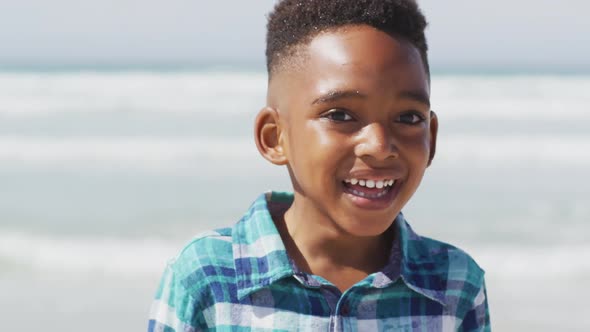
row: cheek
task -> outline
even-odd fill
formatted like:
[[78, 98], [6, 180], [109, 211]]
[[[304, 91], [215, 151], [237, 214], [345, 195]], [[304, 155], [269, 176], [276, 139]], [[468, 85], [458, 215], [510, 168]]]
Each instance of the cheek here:
[[323, 121], [314, 119], [315, 120], [309, 120], [302, 128], [300, 135], [305, 145], [307, 145], [311, 148], [312, 143], [316, 148], [323, 150], [327, 150], [333, 147], [337, 143], [338, 139], [338, 133], [334, 131], [327, 128]]
[[421, 132], [413, 134], [409, 133], [400, 137], [397, 141], [402, 143], [399, 148], [403, 148], [408, 159], [415, 163], [414, 167], [418, 166], [417, 164], [425, 164], [422, 166], [426, 167], [430, 154], [430, 144], [429, 135], [425, 132]]
[[[295, 172], [302, 175], [304, 171], [309, 178], [316, 178], [315, 182], [319, 181], [324, 182], [333, 177], [343, 165], [346, 165], [346, 158], [348, 154], [347, 143], [348, 141], [345, 135], [325, 128], [322, 123], [311, 121], [307, 126], [303, 126], [299, 131], [293, 130], [290, 135], [291, 164], [296, 168]], [[321, 176], [324, 179], [316, 179]]]
[[319, 174], [332, 171], [332, 169], [339, 158], [338, 153], [340, 150], [338, 140], [332, 135], [323, 131], [312, 130], [307, 133], [303, 140], [301, 145], [302, 153], [307, 155], [309, 158], [310, 165], [313, 169], [315, 174]]

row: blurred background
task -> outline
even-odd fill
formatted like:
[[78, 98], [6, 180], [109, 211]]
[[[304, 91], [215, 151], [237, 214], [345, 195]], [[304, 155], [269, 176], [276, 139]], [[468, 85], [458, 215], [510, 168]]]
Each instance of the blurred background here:
[[[253, 118], [265, 102], [266, 78], [264, 60], [265, 15], [276, 1], [206, 1], [58, 0], [50, 1], [0, 1], [0, 319], [4, 331], [145, 331], [149, 307], [165, 264], [198, 232], [235, 223], [258, 194], [269, 189], [290, 190], [286, 170], [269, 165], [257, 153], [252, 136]], [[486, 271], [492, 324], [496, 331], [590, 331], [587, 299], [590, 295], [590, 182], [587, 175], [590, 164], [590, 42], [590, 25], [585, 15], [590, 9], [587, 1], [498, 1], [421, 0], [421, 5], [430, 23], [428, 30], [432, 76], [432, 103], [440, 118], [439, 154], [405, 213], [418, 233], [450, 242], [470, 252]]]

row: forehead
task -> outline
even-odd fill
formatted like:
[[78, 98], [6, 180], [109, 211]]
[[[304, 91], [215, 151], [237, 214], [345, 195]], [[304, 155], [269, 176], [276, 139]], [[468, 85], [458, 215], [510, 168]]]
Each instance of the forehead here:
[[311, 40], [307, 46], [303, 48], [303, 59], [316, 64], [320, 63], [325, 64], [330, 63], [340, 66], [350, 66], [366, 70], [387, 68], [393, 66], [408, 66], [421, 64], [420, 52], [409, 42], [367, 25], [352, 25], [321, 33]]
[[392, 95], [401, 90], [429, 92], [428, 77], [419, 51], [411, 43], [366, 25], [351, 25], [320, 33], [290, 55], [291, 59], [270, 79], [269, 100], [275, 94], [282, 94], [281, 99], [302, 98], [312, 98], [316, 95], [335, 89], [360, 90], [369, 94]]

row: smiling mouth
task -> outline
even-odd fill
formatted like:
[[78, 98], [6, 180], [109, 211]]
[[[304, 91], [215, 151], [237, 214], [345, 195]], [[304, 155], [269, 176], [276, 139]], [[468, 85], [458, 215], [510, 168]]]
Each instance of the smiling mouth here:
[[344, 186], [347, 192], [353, 195], [361, 198], [370, 199], [378, 199], [383, 197], [387, 195], [392, 189], [395, 185], [396, 181], [392, 179], [374, 180], [356, 179], [348, 179], [343, 181]]

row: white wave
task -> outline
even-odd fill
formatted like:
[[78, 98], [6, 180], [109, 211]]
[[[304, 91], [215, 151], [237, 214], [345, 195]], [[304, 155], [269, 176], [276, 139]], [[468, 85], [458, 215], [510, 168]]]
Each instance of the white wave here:
[[590, 104], [590, 77], [540, 76], [495, 76], [439, 77], [434, 76], [432, 86], [432, 105], [442, 118], [462, 117], [466, 118], [515, 120], [520, 119], [539, 120], [590, 119], [586, 105]]
[[266, 90], [266, 75], [251, 73], [101, 73], [85, 72], [87, 73], [59, 73], [19, 74], [0, 73], [0, 115], [9, 116], [30, 116], [72, 112], [77, 113], [100, 112], [207, 112], [220, 111], [228, 113], [242, 112], [246, 109], [263, 106]]
[[[128, 169], [154, 171], [193, 169], [198, 165], [213, 165], [220, 163], [241, 163], [239, 167], [257, 166], [262, 159], [255, 146], [253, 138], [226, 139], [192, 138], [188, 139], [147, 137], [139, 138], [117, 137], [97, 138], [54, 138], [4, 137], [0, 136], [0, 162], [3, 167], [14, 166], [71, 168], [76, 169], [99, 168]], [[497, 137], [456, 135], [440, 137], [436, 158], [436, 162], [452, 166], [479, 163], [501, 167], [539, 163], [543, 165], [586, 166], [590, 164], [590, 137], [582, 136], [563, 137], [505, 136]]]
[[163, 272], [167, 261], [175, 255], [182, 244], [155, 239], [92, 238], [88, 237], [69, 238], [65, 237], [54, 237], [14, 232], [0, 231], [0, 260], [43, 273], [48, 272], [60, 274], [95, 274], [118, 277], [152, 277]]
[[[184, 243], [156, 239], [126, 238], [76, 237], [37, 235], [14, 232], [0, 231], [0, 260], [43, 273], [51, 273], [67, 275], [92, 274], [126, 278], [141, 277], [152, 278], [162, 273], [167, 261], [176, 255]], [[590, 244], [558, 244], [539, 246], [520, 246], [497, 244], [483, 247], [475, 246], [467, 250], [486, 271], [488, 276], [496, 279], [525, 280], [537, 280], [567, 278], [577, 278], [590, 275]]]
[[13, 165], [22, 165], [42, 167], [53, 166], [72, 168], [98, 168], [102, 167], [117, 168], [127, 168], [147, 170], [171, 170], [189, 168], [212, 161], [223, 162], [259, 158], [253, 139], [239, 139], [230, 140], [201, 138], [189, 139], [143, 138], [75, 138], [69, 139], [47, 138], [41, 138], [0, 137], [0, 161], [4, 166]]
[[590, 165], [590, 136], [534, 136], [514, 135], [492, 136], [451, 135], [439, 137], [436, 160], [454, 164], [469, 162], [483, 162], [493, 165], [513, 165], [518, 164], [529, 165], [535, 162], [573, 166], [579, 166]]
[[[120, 112], [216, 112], [231, 113], [256, 110], [265, 103], [267, 80], [265, 73], [223, 72], [152, 73], [146, 72], [121, 72], [115, 73], [84, 72], [80, 73], [0, 73], [0, 116], [44, 116], [59, 113]], [[432, 106], [443, 117], [470, 117], [480, 119], [488, 118], [514, 120], [540, 119], [551, 120], [563, 120], [565, 115], [570, 119], [590, 119], [586, 109], [590, 101], [590, 77], [544, 76], [434, 76], [432, 86]]]
[[493, 278], [503, 279], [538, 280], [542, 279], [585, 278], [590, 277], [590, 243], [563, 245], [548, 244], [541, 246], [529, 246], [499, 245], [469, 249], [470, 253], [486, 271], [487, 275]]

